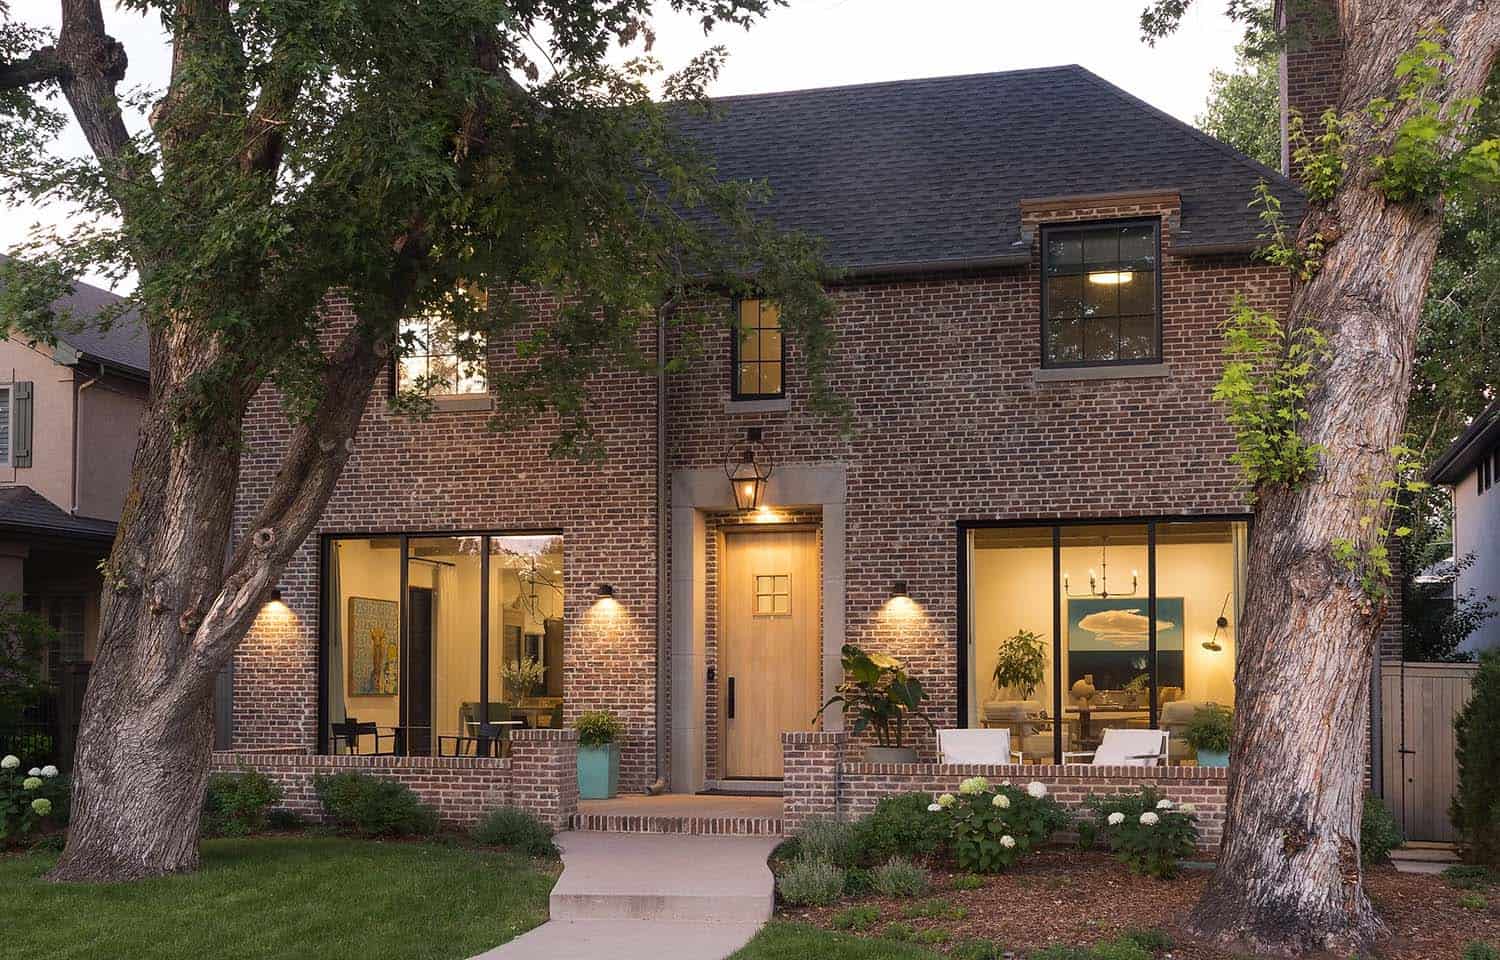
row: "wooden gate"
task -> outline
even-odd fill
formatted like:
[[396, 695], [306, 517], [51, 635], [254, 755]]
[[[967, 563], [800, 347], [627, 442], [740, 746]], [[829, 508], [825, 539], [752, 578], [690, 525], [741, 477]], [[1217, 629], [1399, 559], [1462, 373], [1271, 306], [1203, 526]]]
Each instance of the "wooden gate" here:
[[1422, 663], [1387, 660], [1382, 663], [1381, 678], [1382, 734], [1381, 739], [1384, 799], [1403, 827], [1407, 840], [1452, 842], [1457, 838], [1447, 814], [1457, 783], [1456, 740], [1452, 721], [1469, 700], [1477, 664]]

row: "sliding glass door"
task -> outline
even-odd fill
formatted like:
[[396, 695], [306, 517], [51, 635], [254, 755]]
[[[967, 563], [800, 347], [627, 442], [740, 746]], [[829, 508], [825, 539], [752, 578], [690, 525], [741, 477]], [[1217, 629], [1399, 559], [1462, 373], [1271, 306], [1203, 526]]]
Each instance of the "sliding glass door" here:
[[1028, 762], [1056, 763], [1064, 752], [1092, 751], [1110, 727], [1168, 729], [1173, 763], [1195, 762], [1194, 754], [1181, 737], [1195, 712], [1208, 705], [1233, 706], [1234, 638], [1242, 595], [1247, 520], [1165, 520], [1010, 526], [964, 523], [960, 528], [963, 593], [967, 608], [961, 633], [962, 721], [965, 725], [1010, 728], [1013, 748]]
[[563, 687], [563, 537], [557, 533], [430, 535], [401, 534], [326, 538], [324, 544], [321, 631], [320, 747], [324, 752], [417, 755], [469, 755], [494, 752], [515, 728], [561, 726]]

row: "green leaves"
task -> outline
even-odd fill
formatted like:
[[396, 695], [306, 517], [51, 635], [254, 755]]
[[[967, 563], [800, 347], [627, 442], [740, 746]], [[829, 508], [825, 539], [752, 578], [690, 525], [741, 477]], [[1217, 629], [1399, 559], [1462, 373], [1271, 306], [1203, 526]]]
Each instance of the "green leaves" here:
[[887, 654], [865, 651], [854, 644], [844, 644], [841, 662], [844, 679], [837, 688], [837, 693], [820, 708], [814, 720], [835, 704], [840, 704], [846, 716], [853, 714], [851, 732], [857, 735], [873, 727], [880, 746], [904, 747], [906, 721], [911, 718], [921, 719], [930, 729], [933, 725], [921, 707], [927, 695], [920, 681], [907, 675], [901, 661]]

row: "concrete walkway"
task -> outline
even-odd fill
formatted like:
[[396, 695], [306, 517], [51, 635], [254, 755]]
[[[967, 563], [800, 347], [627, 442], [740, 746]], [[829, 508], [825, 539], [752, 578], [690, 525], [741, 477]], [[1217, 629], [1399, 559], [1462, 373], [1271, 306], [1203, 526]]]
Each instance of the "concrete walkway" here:
[[565, 868], [550, 896], [550, 922], [480, 956], [476, 960], [721, 960], [742, 947], [771, 915], [774, 907], [773, 879], [765, 861], [780, 837], [729, 837], [571, 832], [557, 836]]

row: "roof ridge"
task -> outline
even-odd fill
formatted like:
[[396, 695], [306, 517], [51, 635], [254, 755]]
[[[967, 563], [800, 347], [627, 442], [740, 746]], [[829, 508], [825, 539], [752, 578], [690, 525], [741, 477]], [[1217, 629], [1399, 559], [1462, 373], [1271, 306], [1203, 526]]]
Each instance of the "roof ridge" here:
[[929, 76], [799, 88], [794, 89], [715, 96], [708, 98], [714, 103], [739, 100], [779, 98], [817, 93], [827, 93], [853, 90], [959, 81], [987, 77], [1013, 76], [1083, 69], [1076, 63], [1039, 67], [1017, 68], [1012, 70], [986, 71], [958, 74]]
[[1266, 179], [1301, 193], [1301, 186], [1282, 173], [1265, 165], [1192, 125], [1156, 107], [1147, 101], [1079, 65], [1069, 65], [1087, 79], [1135, 109], [1182, 129], [1242, 165], [1260, 174]]

